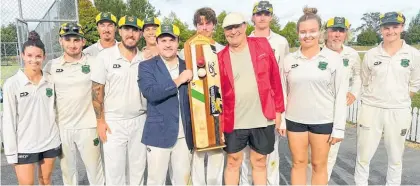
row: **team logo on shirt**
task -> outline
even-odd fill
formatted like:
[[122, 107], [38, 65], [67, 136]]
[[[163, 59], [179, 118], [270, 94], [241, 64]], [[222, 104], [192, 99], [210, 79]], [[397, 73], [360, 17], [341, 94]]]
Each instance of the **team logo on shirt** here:
[[408, 67], [409, 65], [410, 60], [406, 59], [401, 59], [401, 63], [400, 63], [402, 67]]
[[120, 68], [122, 66], [119, 64], [113, 64], [113, 68]]
[[84, 65], [80, 68], [82, 68], [82, 72], [86, 74], [90, 72], [90, 66], [88, 65]]
[[349, 64], [349, 59], [343, 59], [343, 64], [346, 68]]
[[291, 66], [291, 68], [295, 68], [299, 66], [298, 64], [294, 64]]
[[53, 94], [53, 90], [50, 88], [46, 88], [46, 95], [47, 97], [51, 97]]
[[380, 61], [378, 61], [374, 63], [375, 66], [379, 65], [383, 62]]
[[63, 69], [56, 69], [56, 73], [60, 73], [64, 71]]
[[29, 95], [29, 93], [27, 92], [21, 92], [20, 95], [20, 97], [25, 97]]
[[320, 61], [318, 67], [320, 70], [325, 70], [327, 67], [328, 63], [324, 62], [325, 61]]
[[98, 146], [99, 142], [99, 138], [95, 138], [93, 141], [94, 146]]

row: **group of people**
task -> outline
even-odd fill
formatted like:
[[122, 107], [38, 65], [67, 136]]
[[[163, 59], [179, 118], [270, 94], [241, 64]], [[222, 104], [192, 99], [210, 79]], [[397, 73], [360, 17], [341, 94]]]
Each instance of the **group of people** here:
[[[194, 150], [188, 84], [192, 80], [194, 72], [186, 68], [183, 49], [178, 53], [180, 29], [175, 25], [161, 23], [157, 17], [148, 17], [144, 20], [129, 15], [119, 18], [108, 12], [99, 13], [95, 19], [100, 37], [98, 42], [84, 49], [86, 43], [82, 26], [76, 23], [66, 23], [60, 26], [59, 40], [64, 52], [62, 56], [42, 65], [45, 58], [45, 48], [37, 32], [31, 31], [21, 51], [24, 67], [4, 83], [4, 101], [3, 124], [4, 152], [9, 163], [14, 165], [19, 184], [34, 184], [36, 167], [39, 163], [38, 184], [51, 184], [51, 176], [55, 159], [59, 157], [64, 185], [77, 185], [79, 181], [76, 163], [78, 150], [85, 166], [89, 182], [93, 185], [144, 185], [165, 185], [168, 171], [172, 185], [251, 185], [279, 185], [279, 136], [287, 136], [292, 157], [291, 184], [298, 185], [312, 184], [323, 185], [328, 184], [341, 142], [344, 138], [346, 122], [346, 108], [359, 98], [362, 102], [357, 128], [357, 152], [355, 174], [356, 185], [368, 185], [369, 163], [375, 152], [383, 133], [388, 156], [387, 184], [401, 184], [402, 159], [405, 137], [411, 121], [411, 96], [420, 89], [420, 52], [407, 44], [400, 38], [404, 28], [405, 18], [401, 13], [389, 12], [380, 16], [380, 31], [384, 41], [366, 53], [362, 62], [357, 52], [344, 44], [351, 23], [344, 17], [333, 17], [323, 26], [316, 9], [306, 7], [297, 24], [300, 47], [296, 52], [290, 53], [287, 39], [269, 30], [274, 11], [269, 1], [260, 1], [254, 4], [252, 19], [255, 29], [250, 35], [246, 35], [247, 21], [242, 14], [234, 12], [227, 14], [222, 23], [228, 46], [216, 45], [220, 72], [223, 110], [221, 117], [224, 133], [221, 140], [227, 144], [225, 148], [199, 152]], [[193, 22], [199, 34], [212, 38], [218, 21], [214, 10], [205, 6], [194, 13]], [[146, 46], [140, 50], [136, 47], [142, 36], [146, 42]], [[116, 31], [121, 37], [121, 42], [115, 39]], [[325, 37], [322, 37], [321, 27], [325, 27]], [[147, 181], [144, 176], [147, 165]]]

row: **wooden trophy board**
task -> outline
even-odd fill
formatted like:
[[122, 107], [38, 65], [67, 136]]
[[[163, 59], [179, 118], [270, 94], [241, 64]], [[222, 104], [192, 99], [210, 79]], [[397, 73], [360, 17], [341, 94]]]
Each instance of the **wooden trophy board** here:
[[[226, 145], [220, 140], [222, 135], [222, 127], [219, 122], [219, 115], [222, 111], [222, 100], [221, 93], [220, 76], [218, 62], [214, 40], [199, 34], [196, 34], [184, 43], [184, 53], [186, 64], [186, 68], [192, 70], [193, 74], [193, 77], [188, 86], [189, 92], [190, 105], [192, 126], [193, 132], [194, 147], [196, 151], [204, 151], [222, 148]], [[200, 68], [204, 68], [206, 75], [199, 78], [198, 71]], [[204, 67], [198, 67], [197, 64], [201, 62], [205, 64]]]

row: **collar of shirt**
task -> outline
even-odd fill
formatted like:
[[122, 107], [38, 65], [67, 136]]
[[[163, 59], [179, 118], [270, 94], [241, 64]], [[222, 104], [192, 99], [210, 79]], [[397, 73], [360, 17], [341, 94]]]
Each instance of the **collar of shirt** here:
[[74, 62], [68, 62], [64, 60], [64, 55], [60, 56], [60, 65], [63, 66], [67, 64], [73, 64], [71, 65], [79, 64], [83, 64], [81, 65], [85, 64], [86, 60], [86, 56], [83, 52], [82, 54], [82, 57], [78, 60]]
[[[117, 60], [123, 59], [125, 61], [129, 62], [129, 60], [128, 60], [123, 56], [121, 54], [119, 47], [119, 45], [115, 45], [112, 51], [114, 54], [111, 56], [115, 56], [116, 61]], [[142, 56], [140, 51], [136, 46], [136, 52], [137, 50], [136, 56], [133, 58], [132, 63], [133, 64], [134, 64], [141, 61], [142, 60]]]
[[168, 62], [161, 56], [160, 56], [165, 65], [169, 71], [175, 70], [175, 69], [179, 68], [179, 61], [178, 57], [176, 58], [177, 62], [176, 66], [175, 66], [171, 68]]
[[[17, 75], [19, 83], [24, 86], [29, 84], [33, 84], [32, 83], [24, 73], [22, 70], [18, 70]], [[38, 85], [38, 86], [43, 84], [44, 83], [49, 82], [45, 75], [46, 74], [42, 72], [43, 75]]]
[[[104, 49], [102, 45], [100, 44], [100, 40], [98, 40], [95, 44], [96, 46], [100, 51]], [[117, 45], [118, 44], [117, 40], [114, 40], [114, 45], [113, 46]]]
[[[404, 40], [402, 40], [403, 42], [402, 46], [399, 50], [399, 51], [396, 52], [394, 56], [401, 54], [408, 54], [408, 46]], [[390, 57], [390, 56], [385, 50], [383, 47], [383, 40], [378, 46], [379, 51], [379, 55], [383, 56]]]
[[[270, 40], [272, 36], [272, 32], [273, 33], [271, 29], [269, 30], [269, 34], [266, 38], [268, 39], [266, 40]], [[256, 37], [255, 34], [255, 29], [254, 32], [253, 30], [249, 36], [252, 37]]]
[[[301, 47], [299, 47], [294, 56], [298, 59], [298, 58], [303, 59], [310, 60], [305, 56], [303, 55], [301, 51]], [[322, 50], [311, 59], [317, 59], [315, 58], [321, 57], [325, 58], [326, 57], [324, 48], [327, 48], [325, 47], [320, 49]]]

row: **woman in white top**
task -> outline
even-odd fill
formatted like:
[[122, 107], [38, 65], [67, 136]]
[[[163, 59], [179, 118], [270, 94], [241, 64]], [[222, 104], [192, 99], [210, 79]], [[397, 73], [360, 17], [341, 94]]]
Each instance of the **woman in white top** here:
[[36, 163], [39, 163], [38, 178], [38, 183], [42, 185], [51, 185], [51, 176], [55, 160], [61, 153], [61, 143], [58, 128], [55, 121], [54, 101], [55, 99], [54, 86], [46, 77], [41, 70], [43, 62], [45, 58], [45, 50], [44, 45], [35, 31], [29, 32], [29, 39], [24, 43], [21, 56], [24, 62], [24, 69], [19, 71], [13, 76], [6, 80], [4, 87], [3, 137], [4, 139], [4, 151], [8, 163], [14, 165], [19, 185], [33, 185], [35, 173]]
[[338, 54], [330, 50], [323, 50], [319, 45], [321, 21], [320, 17], [316, 14], [317, 8], [304, 8], [304, 14], [299, 20], [297, 24], [299, 39], [301, 46], [298, 51], [290, 54], [285, 58], [284, 65], [284, 74], [286, 78], [287, 104], [285, 117], [289, 142], [289, 147], [291, 151], [293, 163], [291, 174], [291, 184], [306, 185], [306, 171], [308, 160], [308, 146], [310, 145], [311, 151], [312, 177], [312, 185], [325, 185], [328, 183], [327, 172], [327, 164], [328, 154], [330, 146], [342, 140], [344, 136], [346, 113], [346, 95], [348, 87], [348, 80], [342, 64], [342, 60]]

